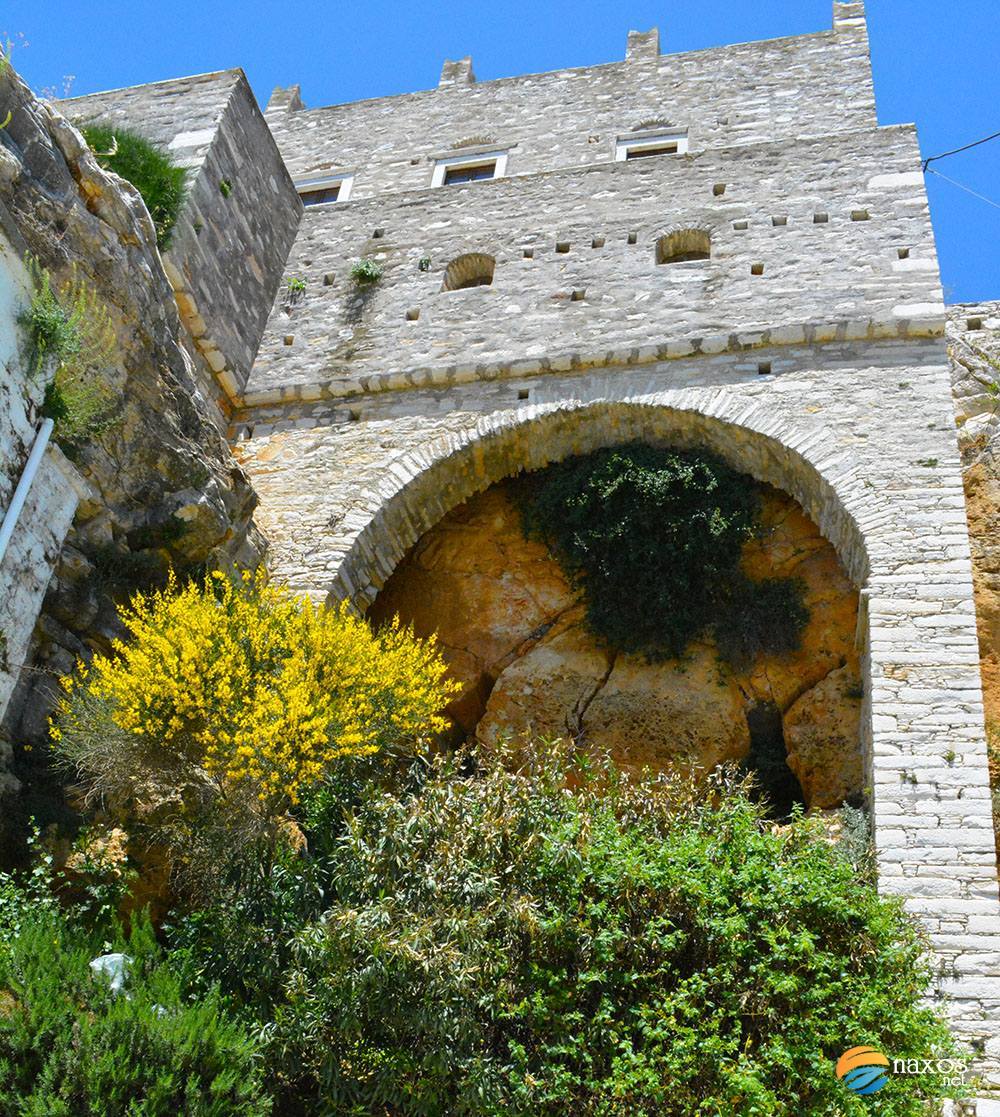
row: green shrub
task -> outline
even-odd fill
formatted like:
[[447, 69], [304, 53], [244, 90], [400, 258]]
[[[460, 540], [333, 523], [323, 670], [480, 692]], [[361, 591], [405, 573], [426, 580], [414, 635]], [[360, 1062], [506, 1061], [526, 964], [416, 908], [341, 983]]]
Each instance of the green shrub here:
[[29, 257], [27, 264], [34, 283], [31, 305], [18, 319], [26, 334], [31, 362], [36, 372], [51, 370], [51, 378], [46, 385], [41, 414], [54, 420], [55, 438], [72, 458], [98, 434], [113, 423], [118, 405], [117, 397], [107, 378], [108, 369], [115, 363], [117, 339], [108, 311], [99, 300], [93, 287], [74, 264], [67, 278], [55, 292], [49, 272]]
[[357, 285], [362, 286], [378, 283], [383, 278], [383, 267], [378, 261], [370, 259], [364, 259], [355, 263], [351, 269], [351, 276]]
[[136, 133], [96, 123], [81, 125], [81, 132], [101, 164], [135, 186], [143, 198], [156, 230], [157, 244], [161, 251], [169, 247], [170, 239], [184, 198], [186, 170], [174, 164], [170, 156]]
[[[265, 1039], [268, 1073], [280, 1114], [501, 1115], [659, 1117], [719, 1114], [801, 1117], [866, 1114], [874, 1103], [851, 1095], [834, 1075], [834, 1062], [849, 1045], [869, 1043], [897, 1059], [949, 1052], [948, 1030], [919, 1000], [930, 988], [922, 941], [897, 903], [882, 898], [854, 862], [800, 817], [786, 828], [774, 829], [742, 785], [720, 776], [711, 793], [650, 777], [628, 784], [609, 765], [574, 771], [555, 748], [529, 751], [519, 772], [474, 756], [442, 758], [412, 771], [409, 786], [393, 791], [378, 780], [350, 791], [346, 815], [331, 795], [321, 810], [326, 830], [305, 904], [286, 876], [274, 880], [272, 910], [260, 903], [252, 933], [234, 917], [187, 933], [187, 960], [208, 981], [251, 982], [263, 965], [268, 987], [282, 990], [256, 1026]], [[947, 1093], [927, 1076], [898, 1076], [873, 1105], [883, 1117], [924, 1117], [926, 1100]], [[248, 948], [254, 936], [262, 945], [257, 959]]]
[[29, 270], [34, 281], [34, 289], [30, 305], [18, 318], [18, 322], [27, 335], [31, 366], [37, 374], [50, 362], [62, 362], [79, 353], [82, 343], [78, 326], [71, 312], [66, 310], [52, 288], [50, 273], [29, 261]]
[[692, 638], [714, 627], [722, 655], [741, 665], [761, 651], [784, 652], [795, 648], [807, 617], [798, 583], [775, 579], [755, 584], [739, 572], [741, 549], [756, 527], [760, 491], [755, 481], [707, 453], [668, 450], [635, 443], [572, 458], [524, 478], [521, 503], [526, 531], [550, 544], [569, 575], [585, 590], [588, 619], [593, 630], [615, 648], [659, 658], [680, 656]]
[[131, 934], [113, 945], [133, 959], [125, 994], [114, 995], [105, 979], [93, 975], [88, 963], [110, 945], [71, 928], [56, 911], [35, 912], [0, 956], [0, 1112], [16, 1117], [79, 1117], [129, 1115], [136, 1117], [263, 1117], [271, 1111], [253, 1041], [242, 1027], [226, 1017], [216, 993], [210, 992], [197, 1004], [182, 1000], [178, 979], [164, 962], [147, 923], [138, 921]]

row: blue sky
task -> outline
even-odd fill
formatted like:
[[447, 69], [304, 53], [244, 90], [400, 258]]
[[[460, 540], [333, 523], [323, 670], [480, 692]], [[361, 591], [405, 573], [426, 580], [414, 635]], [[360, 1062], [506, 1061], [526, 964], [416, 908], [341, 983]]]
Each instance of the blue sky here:
[[[275, 85], [300, 84], [306, 104], [314, 106], [435, 86], [443, 58], [471, 54], [479, 80], [617, 60], [623, 56], [627, 29], [659, 25], [665, 53], [821, 30], [831, 26], [832, 0], [502, 0], [434, 0], [424, 4], [383, 0], [284, 3], [260, 0], [88, 0], [5, 0], [0, 30], [15, 41], [14, 63], [34, 88], [60, 88], [65, 74], [74, 74], [74, 94], [242, 65], [262, 103]], [[917, 122], [925, 157], [1000, 130], [1000, 71], [996, 64], [997, 33], [995, 0], [970, 0], [954, 6], [936, 0], [867, 0], [880, 123]], [[1000, 299], [1000, 211], [931, 175], [927, 179], [946, 296], [948, 302]], [[1000, 140], [938, 164], [941, 173], [1000, 203], [1000, 144]]]

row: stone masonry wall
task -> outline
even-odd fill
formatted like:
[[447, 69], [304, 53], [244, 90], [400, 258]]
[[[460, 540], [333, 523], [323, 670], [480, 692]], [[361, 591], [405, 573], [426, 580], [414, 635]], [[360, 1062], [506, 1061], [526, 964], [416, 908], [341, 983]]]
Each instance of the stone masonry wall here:
[[128, 127], [166, 149], [189, 172], [187, 196], [163, 262], [196, 351], [223, 389], [224, 402], [238, 395], [247, 379], [298, 225], [302, 206], [242, 70], [232, 70], [60, 101], [61, 110], [77, 121], [99, 120]]
[[[834, 338], [847, 321], [876, 336], [925, 331], [943, 315], [933, 240], [913, 128], [899, 127], [809, 141], [651, 159], [456, 186], [307, 209], [287, 269], [307, 282], [305, 294], [292, 306], [279, 297], [245, 394], [248, 405], [292, 396], [351, 395], [380, 389], [495, 376], [502, 369], [527, 372], [600, 364], [638, 350], [647, 359], [690, 351], [711, 353], [748, 344]], [[711, 260], [656, 264], [656, 240], [670, 229], [705, 228], [712, 238]], [[441, 290], [448, 262], [467, 252], [485, 252], [497, 258], [492, 285], [456, 291]], [[361, 291], [348, 275], [352, 262], [361, 257], [377, 258], [385, 268], [383, 282]]]
[[308, 110], [300, 109], [296, 92], [276, 91], [266, 116], [289, 167], [296, 178], [332, 169], [357, 172], [352, 197], [363, 199], [391, 192], [420, 190], [429, 186], [432, 162], [462, 146], [511, 149], [508, 174], [518, 175], [583, 168], [613, 159], [615, 137], [645, 126], [670, 125], [688, 129], [692, 151], [874, 128], [875, 110], [862, 5], [836, 3], [834, 31], [657, 57], [644, 51], [623, 62], [468, 84], [445, 80], [434, 90]]

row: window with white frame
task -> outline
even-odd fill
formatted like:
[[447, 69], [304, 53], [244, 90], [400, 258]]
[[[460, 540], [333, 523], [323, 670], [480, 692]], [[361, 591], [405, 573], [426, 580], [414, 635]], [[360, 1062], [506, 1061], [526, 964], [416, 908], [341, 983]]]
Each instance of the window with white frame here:
[[616, 161], [625, 161], [654, 156], [682, 154], [688, 152], [688, 135], [686, 130], [663, 131], [635, 133], [618, 137], [616, 142], [615, 157]]
[[508, 154], [507, 150], [497, 150], [442, 158], [435, 161], [431, 186], [436, 187], [504, 177], [506, 173]]
[[353, 184], [354, 174], [336, 174], [315, 177], [296, 181], [295, 185], [303, 205], [307, 207], [345, 201], [349, 198]]

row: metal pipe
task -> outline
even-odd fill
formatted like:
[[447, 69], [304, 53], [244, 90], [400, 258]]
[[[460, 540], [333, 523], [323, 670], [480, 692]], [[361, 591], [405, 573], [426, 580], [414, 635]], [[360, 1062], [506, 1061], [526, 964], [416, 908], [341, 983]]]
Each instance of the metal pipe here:
[[52, 418], [46, 418], [37, 432], [31, 451], [0, 528], [0, 564], [2, 562], [30, 488], [48, 444], [54, 425]]

